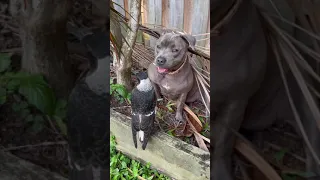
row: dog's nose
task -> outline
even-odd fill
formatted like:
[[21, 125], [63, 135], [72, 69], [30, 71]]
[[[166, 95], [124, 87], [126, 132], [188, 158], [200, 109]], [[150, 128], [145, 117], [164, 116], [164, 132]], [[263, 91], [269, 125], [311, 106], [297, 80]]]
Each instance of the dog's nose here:
[[164, 65], [166, 63], [166, 59], [163, 57], [158, 57], [157, 60], [157, 64], [160, 65]]

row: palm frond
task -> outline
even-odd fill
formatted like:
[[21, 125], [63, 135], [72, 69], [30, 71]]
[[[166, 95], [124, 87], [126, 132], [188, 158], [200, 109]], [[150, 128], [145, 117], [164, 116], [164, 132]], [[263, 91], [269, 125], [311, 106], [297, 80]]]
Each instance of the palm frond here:
[[[314, 72], [310, 70], [310, 67], [306, 65], [307, 61], [301, 54], [294, 46], [292, 42], [287, 37], [279, 27], [272, 21], [271, 17], [276, 17], [270, 15], [266, 13], [262, 13], [263, 18], [265, 19], [269, 28], [270, 32], [269, 36], [273, 50], [277, 60], [287, 95], [297, 123], [302, 134], [304, 140], [313, 157], [319, 165], [320, 161], [319, 157], [312, 147], [308, 137], [303, 126], [289, 89], [287, 80], [281, 60], [283, 59], [288, 65], [299, 86], [306, 101], [314, 118], [317, 123], [319, 130], [320, 128], [320, 112], [314, 99], [311, 94], [306, 81], [303, 76], [298, 67], [296, 63], [299, 63], [304, 65], [307, 72], [314, 75]], [[284, 19], [281, 19], [285, 22], [288, 23], [301, 30], [307, 34], [315, 38], [318, 36], [306, 30], [298, 25], [291, 23]], [[309, 51], [313, 51], [309, 47], [303, 46], [299, 45]], [[317, 74], [312, 77], [318, 76]], [[313, 53], [316, 54], [316, 52]]]

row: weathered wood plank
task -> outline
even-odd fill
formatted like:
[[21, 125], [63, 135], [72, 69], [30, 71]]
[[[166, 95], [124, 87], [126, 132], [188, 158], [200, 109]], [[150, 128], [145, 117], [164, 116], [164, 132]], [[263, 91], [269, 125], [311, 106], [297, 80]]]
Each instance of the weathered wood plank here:
[[41, 167], [24, 160], [17, 157], [11, 154], [0, 150], [0, 179], [3, 180], [67, 180], [67, 179], [61, 176], [56, 173], [51, 172]]
[[140, 143], [137, 149], [134, 147], [132, 138], [131, 125], [131, 120], [127, 117], [112, 110], [110, 112], [110, 128], [111, 134], [115, 135], [117, 144], [116, 148], [131, 158], [144, 162], [150, 162], [152, 167], [173, 178], [179, 180], [184, 180], [188, 179], [197, 180], [206, 180], [210, 179], [210, 154], [201, 149], [184, 142], [176, 138], [170, 136], [165, 133], [161, 132], [156, 133], [149, 141], [146, 149], [142, 151]]
[[[207, 32], [207, 26], [208, 18], [210, 18], [209, 12], [208, 10], [210, 7], [210, 1], [208, 0], [195, 0], [193, 1], [193, 5], [192, 22], [192, 34], [201, 34]], [[205, 41], [201, 41], [196, 43], [198, 44], [196, 45], [203, 46], [205, 45]], [[203, 36], [201, 37], [195, 37], [198, 39], [202, 39], [203, 37]]]
[[176, 28], [180, 30], [183, 30], [183, 13], [184, 1], [178, 0], [170, 0], [169, 3], [169, 13], [168, 28]]
[[192, 18], [193, 6], [193, 2], [191, 1], [184, 1], [184, 5], [183, 22], [184, 28], [183, 26], [184, 31], [188, 33], [189, 34], [191, 34], [192, 30], [191, 27], [192, 29], [192, 24], [191, 22]]
[[169, 0], [162, 0], [162, 26], [164, 27], [168, 27], [169, 21], [168, 23], [169, 17]]

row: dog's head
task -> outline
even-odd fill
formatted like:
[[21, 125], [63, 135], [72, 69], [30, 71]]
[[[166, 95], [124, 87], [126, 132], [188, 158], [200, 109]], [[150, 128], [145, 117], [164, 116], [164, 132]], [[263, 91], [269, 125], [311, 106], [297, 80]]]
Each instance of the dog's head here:
[[185, 55], [188, 49], [190, 46], [193, 50], [196, 44], [196, 40], [193, 36], [189, 35], [172, 33], [167, 33], [165, 34], [164, 34], [157, 40], [155, 48], [155, 60], [154, 62], [157, 67], [158, 72], [161, 73], [166, 73], [168, 72], [177, 66], [178, 66], [184, 61]]

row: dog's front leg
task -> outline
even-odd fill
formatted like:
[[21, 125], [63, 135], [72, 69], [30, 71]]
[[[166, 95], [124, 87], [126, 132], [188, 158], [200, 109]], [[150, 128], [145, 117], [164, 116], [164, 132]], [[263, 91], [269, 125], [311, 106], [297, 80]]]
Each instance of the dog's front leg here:
[[231, 164], [231, 160], [234, 144], [236, 139], [236, 135], [231, 130], [237, 131], [239, 130], [243, 120], [243, 117], [247, 103], [247, 100], [236, 100], [238, 101], [233, 101], [225, 104], [220, 107], [217, 112], [212, 129], [213, 133], [213, 146], [214, 151], [213, 156], [213, 162], [211, 171], [211, 175], [214, 180], [233, 180], [231, 168], [232, 168]]
[[183, 117], [183, 108], [186, 100], [187, 94], [188, 93], [182, 93], [179, 97], [176, 103], [177, 103], [177, 108], [175, 118], [178, 122], [178, 123], [182, 123], [186, 121], [185, 120]]
[[161, 99], [160, 87], [155, 83], [152, 82], [152, 85], [155, 91], [156, 96], [157, 100]]

